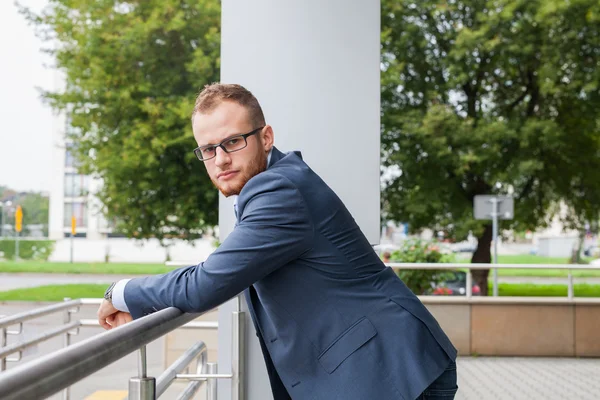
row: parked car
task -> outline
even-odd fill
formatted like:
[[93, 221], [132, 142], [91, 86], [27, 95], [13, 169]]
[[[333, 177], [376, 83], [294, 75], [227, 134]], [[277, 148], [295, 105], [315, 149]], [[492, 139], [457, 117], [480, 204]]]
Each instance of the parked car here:
[[[462, 271], [448, 271], [448, 279], [442, 282], [432, 284], [432, 288], [428, 294], [431, 295], [441, 295], [462, 296], [466, 295], [466, 273]], [[481, 289], [474, 281], [472, 284], [472, 296], [478, 296], [481, 294]]]

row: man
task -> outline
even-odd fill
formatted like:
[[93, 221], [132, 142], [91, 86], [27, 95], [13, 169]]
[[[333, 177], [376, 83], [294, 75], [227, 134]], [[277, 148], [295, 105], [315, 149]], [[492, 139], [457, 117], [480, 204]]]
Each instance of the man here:
[[202, 312], [212, 309], [243, 291], [261, 344], [275, 400], [290, 399], [330, 400], [441, 399], [453, 398], [456, 391], [456, 350], [430, 313], [389, 267], [385, 267], [339, 198], [303, 161], [299, 153], [282, 153], [274, 147], [274, 130], [266, 123], [259, 103], [251, 93], [239, 85], [214, 84], [205, 88], [197, 98], [192, 118], [193, 133], [199, 147], [194, 150], [216, 187], [226, 196], [236, 196], [236, 228], [205, 262], [162, 275], [121, 281], [110, 287], [98, 312], [99, 322], [107, 329], [166, 307], [176, 307], [185, 312]]

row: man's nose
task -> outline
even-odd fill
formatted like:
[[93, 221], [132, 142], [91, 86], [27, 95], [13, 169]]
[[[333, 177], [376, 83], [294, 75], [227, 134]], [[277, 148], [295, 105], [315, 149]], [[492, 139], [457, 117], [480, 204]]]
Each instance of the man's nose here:
[[229, 164], [231, 160], [230, 155], [226, 152], [220, 147], [217, 147], [215, 151], [216, 151], [215, 161], [215, 165], [220, 167]]

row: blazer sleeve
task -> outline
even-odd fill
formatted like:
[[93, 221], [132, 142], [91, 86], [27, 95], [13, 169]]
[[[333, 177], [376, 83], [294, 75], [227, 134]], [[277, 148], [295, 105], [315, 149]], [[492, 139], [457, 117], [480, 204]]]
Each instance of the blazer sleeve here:
[[125, 301], [133, 318], [137, 318], [168, 307], [175, 307], [185, 312], [203, 312], [211, 309], [230, 299], [254, 283], [308, 251], [312, 245], [314, 233], [309, 212], [301, 194], [293, 183], [285, 177], [267, 170], [255, 176], [247, 183], [238, 199], [238, 209], [241, 214], [239, 223], [218, 249], [213, 252], [204, 262], [197, 265], [181, 268], [165, 274], [133, 279], [125, 286]]

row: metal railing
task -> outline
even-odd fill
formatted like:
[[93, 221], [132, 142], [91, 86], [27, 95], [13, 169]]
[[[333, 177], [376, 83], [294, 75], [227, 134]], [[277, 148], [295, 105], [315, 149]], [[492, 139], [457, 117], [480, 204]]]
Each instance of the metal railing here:
[[[496, 264], [474, 263], [386, 263], [387, 266], [396, 270], [407, 269], [449, 270], [455, 270], [466, 269], [466, 298], [472, 298], [472, 270], [497, 269], [550, 269], [567, 270], [567, 299], [574, 299], [574, 287], [572, 270], [600, 270], [600, 266], [584, 264]], [[497, 282], [493, 281], [493, 292], [496, 297], [498, 295]]]
[[[191, 321], [203, 314], [185, 314], [174, 308], [168, 308], [92, 337], [74, 345], [70, 344], [70, 336], [77, 334], [82, 326], [100, 326], [96, 320], [84, 319], [72, 321], [72, 314], [78, 311], [80, 305], [100, 304], [102, 299], [65, 299], [66, 301], [0, 319], [0, 396], [0, 400], [44, 398], [63, 390], [63, 399], [69, 399], [69, 386], [139, 349], [138, 376], [129, 380], [129, 400], [155, 400], [176, 380], [184, 380], [190, 383], [177, 399], [191, 399], [205, 382], [207, 400], [216, 400], [216, 379], [230, 379], [235, 400], [243, 400], [243, 364], [244, 312], [233, 312], [234, 336], [232, 346], [232, 371], [228, 374], [217, 374], [217, 364], [207, 362], [207, 348], [203, 342], [196, 342], [157, 379], [147, 376], [146, 345], [177, 328], [199, 328], [218, 329], [218, 322]], [[7, 345], [7, 336], [23, 333], [23, 322], [62, 311], [65, 325], [48, 331], [25, 341]], [[55, 352], [7, 370], [7, 362], [20, 360], [25, 349], [62, 334], [64, 335], [64, 348]], [[195, 359], [198, 365], [195, 374], [183, 373]], [[18, 330], [9, 330], [16, 325]], [[7, 357], [16, 353], [16, 358]]]

